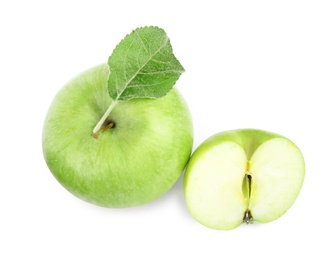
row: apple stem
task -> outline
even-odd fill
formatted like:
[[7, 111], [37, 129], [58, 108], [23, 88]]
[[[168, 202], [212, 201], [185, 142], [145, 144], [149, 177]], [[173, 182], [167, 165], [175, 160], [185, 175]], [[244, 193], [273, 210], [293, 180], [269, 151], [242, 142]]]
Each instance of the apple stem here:
[[[93, 130], [92, 137], [96, 138], [97, 140], [98, 134], [103, 124], [107, 118], [110, 114], [113, 108], [116, 106], [117, 102], [116, 100], [113, 100], [111, 104], [106, 111], [102, 117]], [[109, 126], [108, 130], [110, 128]]]
[[248, 209], [245, 213], [244, 217], [243, 222], [247, 224], [252, 224], [253, 222], [253, 218], [250, 211]]
[[103, 127], [95, 133], [92, 133], [91, 136], [96, 139], [98, 139], [99, 134], [104, 132], [109, 129], [113, 128], [115, 124], [116, 123], [112, 122], [111, 123]]

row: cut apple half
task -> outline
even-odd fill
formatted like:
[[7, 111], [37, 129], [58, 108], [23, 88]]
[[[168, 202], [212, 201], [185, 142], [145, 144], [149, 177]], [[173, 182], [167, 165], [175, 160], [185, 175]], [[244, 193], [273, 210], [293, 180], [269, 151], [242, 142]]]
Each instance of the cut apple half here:
[[245, 129], [220, 133], [210, 138], [198, 147], [191, 158], [185, 173], [184, 186], [185, 199], [191, 215], [202, 224], [213, 229], [226, 230], [235, 228], [244, 222], [248, 224], [254, 222], [267, 223], [280, 217], [290, 208], [296, 199], [302, 186], [305, 171], [304, 160], [302, 154], [297, 146], [287, 138], [261, 130]]

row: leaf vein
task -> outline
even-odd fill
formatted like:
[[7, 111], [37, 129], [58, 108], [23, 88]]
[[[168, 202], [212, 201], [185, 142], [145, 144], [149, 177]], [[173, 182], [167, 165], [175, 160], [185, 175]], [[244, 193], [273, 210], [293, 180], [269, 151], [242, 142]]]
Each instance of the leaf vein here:
[[[124, 91], [129, 85], [132, 81], [138, 74], [147, 64], [152, 58], [153, 57], [158, 53], [166, 46], [169, 41], [169, 38], [167, 37], [165, 37], [165, 40], [163, 44], [151, 55], [150, 56], [147, 60], [147, 61], [143, 63], [143, 65], [139, 68], [138, 69], [130, 78], [125, 84], [123, 88], [121, 88], [121, 93], [118, 93], [117, 100], [121, 96]], [[125, 61], [127, 59], [124, 59], [124, 63]]]

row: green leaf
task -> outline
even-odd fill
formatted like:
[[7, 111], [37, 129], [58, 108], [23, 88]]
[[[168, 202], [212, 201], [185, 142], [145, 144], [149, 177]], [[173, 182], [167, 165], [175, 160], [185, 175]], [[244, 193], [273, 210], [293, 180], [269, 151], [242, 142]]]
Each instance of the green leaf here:
[[173, 53], [169, 38], [163, 29], [156, 27], [141, 27], [133, 31], [120, 42], [114, 50], [108, 61], [109, 68], [110, 72], [108, 82], [108, 88], [111, 98], [115, 101], [126, 101], [135, 98], [159, 98], [166, 95], [172, 88], [184, 70], [182, 66], [176, 58]]

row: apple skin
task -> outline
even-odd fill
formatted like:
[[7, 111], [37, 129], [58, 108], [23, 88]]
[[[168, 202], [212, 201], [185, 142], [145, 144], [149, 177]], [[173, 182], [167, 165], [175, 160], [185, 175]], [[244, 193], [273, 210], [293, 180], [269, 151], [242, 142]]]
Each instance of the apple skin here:
[[[255, 129], [239, 129], [218, 133], [205, 140], [194, 152], [187, 166], [184, 178], [184, 193], [186, 202], [191, 215], [200, 223], [210, 228], [220, 230], [231, 230], [242, 224], [247, 210], [253, 215], [253, 220], [260, 223], [267, 223], [275, 220], [282, 216], [294, 203], [302, 187], [305, 173], [305, 163], [301, 151], [292, 141], [285, 137], [271, 132]], [[237, 181], [221, 184], [219, 183], [220, 177], [215, 176], [229, 173], [209, 164], [210, 161], [218, 165], [224, 162], [234, 166], [238, 164], [237, 160], [228, 157], [230, 153], [245, 154], [239, 158], [244, 158], [239, 171], [240, 177]], [[245, 175], [248, 171], [249, 166], [252, 177], [252, 193], [249, 198], [248, 191], [245, 191]], [[259, 164], [263, 163], [258, 152], [261, 148], [266, 158], [261, 176], [258, 175]], [[227, 153], [220, 155], [220, 147], [231, 146]], [[275, 165], [275, 155], [283, 155]], [[270, 144], [271, 148], [264, 153], [265, 144]], [[221, 210], [225, 206], [222, 201], [224, 196], [229, 197], [224, 201], [227, 210]], [[210, 171], [215, 171], [214, 180], [209, 175]], [[239, 205], [233, 205], [237, 200], [237, 196], [240, 201]], [[287, 155], [282, 154], [279, 149], [286, 151]], [[290, 174], [283, 174], [286, 170]], [[227, 191], [234, 188], [233, 192]], [[274, 174], [265, 175], [269, 172]], [[276, 168], [275, 172], [272, 168]]]
[[105, 207], [130, 207], [144, 204], [153, 201], [168, 191], [178, 179], [187, 164], [192, 150], [193, 134], [193, 128], [190, 112], [182, 96], [175, 88], [165, 96], [159, 99], [133, 99], [126, 102], [118, 102], [105, 122], [115, 122], [115, 127], [104, 132], [96, 139], [91, 136], [93, 129], [111, 103], [106, 84], [109, 72], [107, 64], [103, 64], [86, 71], [64, 86], [55, 97], [47, 113], [43, 130], [42, 145], [45, 161], [56, 179], [69, 191], [76, 196], [88, 202]]

